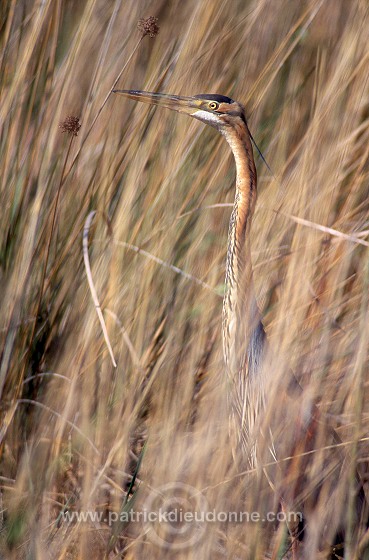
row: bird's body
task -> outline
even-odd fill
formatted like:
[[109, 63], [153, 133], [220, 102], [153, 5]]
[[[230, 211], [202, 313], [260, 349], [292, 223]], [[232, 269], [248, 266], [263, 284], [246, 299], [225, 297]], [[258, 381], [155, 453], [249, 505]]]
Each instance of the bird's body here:
[[238, 438], [243, 448], [247, 450], [250, 467], [256, 466], [255, 444], [253, 440], [253, 429], [259, 413], [265, 401], [265, 395], [262, 363], [266, 347], [266, 338], [254, 292], [250, 244], [251, 221], [256, 202], [257, 190], [257, 177], [250, 136], [243, 108], [238, 103], [239, 122], [232, 121], [232, 125], [221, 130], [234, 155], [236, 166], [236, 188], [234, 204], [229, 223], [225, 281], [225, 293], [223, 301], [223, 349], [226, 367], [231, 386], [230, 397], [232, 411], [235, 415]]

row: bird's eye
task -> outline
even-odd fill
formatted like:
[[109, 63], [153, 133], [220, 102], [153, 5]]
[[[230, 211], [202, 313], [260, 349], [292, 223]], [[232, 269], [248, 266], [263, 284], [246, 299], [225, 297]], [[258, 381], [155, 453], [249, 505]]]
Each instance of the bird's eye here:
[[214, 101], [210, 101], [208, 104], [209, 109], [214, 110], [218, 109], [219, 105], [218, 103]]

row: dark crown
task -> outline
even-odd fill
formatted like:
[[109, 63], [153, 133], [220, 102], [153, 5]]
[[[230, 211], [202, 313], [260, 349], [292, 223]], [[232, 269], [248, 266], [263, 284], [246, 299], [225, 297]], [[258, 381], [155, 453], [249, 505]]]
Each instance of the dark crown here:
[[195, 98], [216, 101], [220, 103], [225, 103], [232, 104], [234, 101], [230, 98], [226, 96], [215, 94], [200, 94], [195, 96]]

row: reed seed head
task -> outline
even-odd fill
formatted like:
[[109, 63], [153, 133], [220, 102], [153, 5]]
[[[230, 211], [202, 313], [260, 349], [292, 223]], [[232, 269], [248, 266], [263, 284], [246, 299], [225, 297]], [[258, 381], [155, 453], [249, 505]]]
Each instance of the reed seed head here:
[[138, 28], [142, 34], [143, 37], [147, 35], [148, 35], [152, 38], [153, 38], [158, 34], [159, 30], [159, 26], [157, 24], [158, 20], [159, 19], [153, 16], [151, 16], [147, 18], [141, 18], [138, 22]]
[[78, 133], [81, 127], [81, 123], [79, 117], [73, 116], [67, 116], [65, 120], [60, 123], [59, 126], [63, 133], [66, 132], [74, 136], [78, 136]]

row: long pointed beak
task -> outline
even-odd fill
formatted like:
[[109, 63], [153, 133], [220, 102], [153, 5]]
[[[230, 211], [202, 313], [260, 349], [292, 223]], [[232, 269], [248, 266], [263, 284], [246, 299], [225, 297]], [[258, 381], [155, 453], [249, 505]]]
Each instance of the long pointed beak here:
[[191, 97], [184, 97], [166, 94], [132, 90], [113, 90], [113, 92], [124, 96], [134, 100], [154, 105], [158, 105], [178, 112], [188, 114], [190, 115], [199, 110], [201, 104], [201, 100]]

